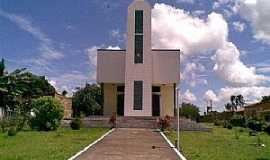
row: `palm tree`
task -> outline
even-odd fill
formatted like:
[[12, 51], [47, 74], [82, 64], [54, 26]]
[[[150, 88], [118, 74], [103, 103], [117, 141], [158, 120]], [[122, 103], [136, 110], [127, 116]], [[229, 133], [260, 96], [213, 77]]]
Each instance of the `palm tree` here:
[[236, 100], [236, 105], [240, 107], [243, 107], [245, 104], [244, 97], [240, 94], [241, 95], [237, 95], [236, 98], [237, 102]]
[[237, 110], [237, 105], [236, 100], [237, 102], [237, 97], [233, 95], [230, 97], [230, 99], [232, 108], [232, 112], [233, 111]]
[[231, 103], [227, 103], [226, 105], [225, 103], [225, 109], [228, 111], [232, 111], [232, 107], [233, 108]]

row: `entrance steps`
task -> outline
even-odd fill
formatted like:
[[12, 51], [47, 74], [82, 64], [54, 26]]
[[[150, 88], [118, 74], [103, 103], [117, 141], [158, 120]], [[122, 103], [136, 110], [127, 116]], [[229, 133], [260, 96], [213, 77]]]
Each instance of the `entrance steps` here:
[[[158, 128], [157, 122], [159, 117], [139, 117], [141, 116], [135, 117], [127, 117], [125, 116], [121, 117], [121, 116], [116, 118], [116, 127], [121, 128], [145, 128], [154, 129]], [[83, 127], [90, 127], [88, 128], [95, 127], [111, 127], [110, 123], [109, 125], [110, 116], [91, 116], [82, 119], [82, 123]], [[180, 118], [180, 130], [189, 131], [211, 131], [211, 129], [204, 126], [203, 124], [197, 123], [191, 120], [183, 118]], [[176, 130], [177, 128], [177, 117], [173, 117], [170, 124], [172, 128]], [[69, 123], [71, 122], [71, 119], [67, 120], [62, 120], [62, 126], [67, 127], [69, 127]]]

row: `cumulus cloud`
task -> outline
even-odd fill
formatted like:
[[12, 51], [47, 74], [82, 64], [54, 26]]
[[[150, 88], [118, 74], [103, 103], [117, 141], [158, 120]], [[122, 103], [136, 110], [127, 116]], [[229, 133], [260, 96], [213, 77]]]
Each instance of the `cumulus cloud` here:
[[[201, 54], [215, 53], [212, 59], [215, 64], [214, 71], [223, 79], [235, 85], [257, 85], [269, 80], [269, 78], [265, 76], [257, 74], [255, 67], [248, 67], [241, 61], [238, 48], [233, 43], [228, 41], [228, 24], [221, 14], [214, 13], [210, 13], [206, 19], [202, 19], [197, 17], [194, 17], [189, 13], [171, 6], [164, 4], [155, 4], [152, 13], [153, 48], [180, 48], [183, 52], [185, 56], [197, 56]], [[221, 0], [220, 3], [229, 3], [230, 1]]]
[[194, 2], [194, 0], [176, 0], [176, 3], [188, 3], [193, 4]]
[[152, 42], [154, 48], [179, 48], [183, 51], [184, 55], [191, 55], [200, 54], [204, 52], [204, 51], [213, 50], [220, 48], [226, 40], [228, 32], [227, 33], [228, 27], [226, 22], [220, 14], [214, 13], [209, 14], [207, 19], [205, 20], [193, 16], [181, 9], [176, 8], [165, 4], [155, 4], [152, 13]]
[[218, 49], [216, 53], [213, 58], [213, 59], [216, 63], [214, 67], [214, 69], [218, 74], [219, 76], [235, 85], [244, 86], [261, 84], [262, 83], [269, 80], [269, 77], [267, 77], [263, 75], [256, 74], [256, 68], [254, 67], [247, 67], [240, 59], [240, 53], [236, 46], [232, 43], [231, 42], [227, 42], [222, 48]]
[[183, 73], [181, 73], [181, 79], [187, 81], [191, 87], [195, 87], [197, 83], [198, 84], [207, 84], [207, 80], [202, 78], [199, 74], [205, 71], [205, 67], [201, 64], [199, 63], [189, 62], [191, 63], [187, 63], [185, 66]]
[[207, 90], [204, 95], [204, 99], [208, 101], [211, 100], [215, 102], [218, 101], [218, 97], [217, 96], [214, 92], [215, 91], [209, 90]]
[[195, 95], [188, 89], [189, 90], [186, 90], [184, 94], [181, 96], [182, 102], [191, 102], [189, 103], [196, 101], [197, 99]]
[[224, 102], [228, 102], [230, 100], [230, 96], [233, 95], [237, 95], [242, 94], [244, 97], [247, 103], [255, 103], [261, 100], [261, 97], [266, 95], [270, 95], [270, 87], [254, 86], [252, 87], [225, 87], [220, 89], [218, 95], [219, 100]]
[[239, 32], [243, 32], [246, 27], [245, 23], [242, 23], [238, 21], [234, 22], [232, 24], [235, 30]]
[[243, 18], [250, 22], [254, 32], [254, 38], [270, 44], [270, 20], [269, 22], [270, 16], [269, 12], [270, 10], [270, 1], [268, 0], [240, 0], [238, 4], [234, 6], [237, 6], [237, 10]]

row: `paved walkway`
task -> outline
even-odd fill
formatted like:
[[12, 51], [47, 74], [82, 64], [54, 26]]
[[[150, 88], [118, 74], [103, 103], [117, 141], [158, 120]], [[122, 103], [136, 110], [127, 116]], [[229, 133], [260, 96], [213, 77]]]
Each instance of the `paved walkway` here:
[[[178, 160], [177, 156], [173, 149], [169, 147], [167, 143], [160, 134], [149, 129], [129, 129], [119, 128], [106, 137], [102, 140], [90, 148], [85, 152], [78, 157], [77, 160]], [[152, 150], [152, 146], [156, 146], [156, 148]]]

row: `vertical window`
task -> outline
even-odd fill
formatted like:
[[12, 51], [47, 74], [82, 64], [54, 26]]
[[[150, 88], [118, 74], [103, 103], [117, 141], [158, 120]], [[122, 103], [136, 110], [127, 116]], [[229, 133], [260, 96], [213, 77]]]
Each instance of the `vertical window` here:
[[134, 57], [134, 62], [135, 64], [139, 63], [143, 63], [143, 11], [141, 10], [136, 10], [135, 13], [135, 38], [134, 42], [135, 40], [134, 48], [135, 46]]
[[143, 35], [135, 35], [135, 54], [134, 61], [135, 65], [137, 63], [143, 63]]
[[141, 33], [142, 35], [143, 31], [143, 11], [141, 10], [136, 10], [135, 13], [135, 33]]
[[143, 81], [134, 81], [134, 110], [142, 110], [143, 96]]

